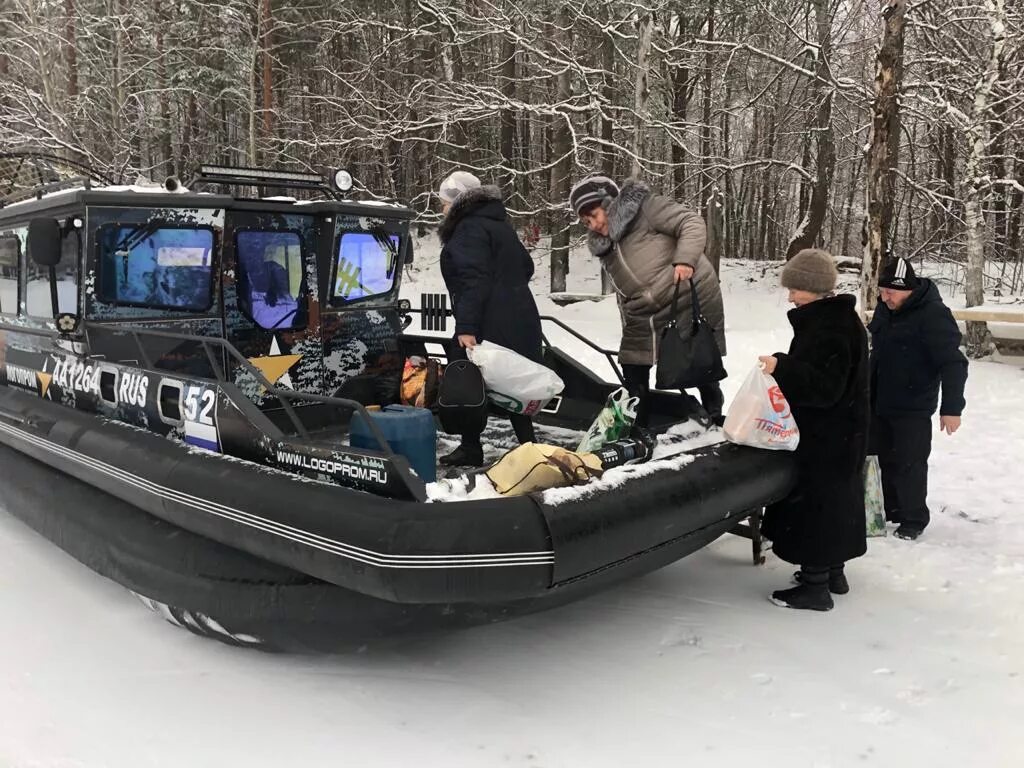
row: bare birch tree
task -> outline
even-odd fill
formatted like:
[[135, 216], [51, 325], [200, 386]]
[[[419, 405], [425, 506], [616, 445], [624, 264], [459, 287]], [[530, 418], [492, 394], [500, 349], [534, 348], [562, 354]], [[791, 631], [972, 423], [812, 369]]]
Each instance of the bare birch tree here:
[[862, 267], [862, 282], [861, 305], [864, 310], [872, 310], [877, 302], [877, 283], [881, 261], [888, 248], [894, 198], [894, 182], [900, 147], [900, 111], [899, 96], [902, 78], [906, 0], [892, 0], [881, 13], [884, 29], [881, 47], [878, 53], [871, 135], [868, 150], [866, 200], [867, 217], [864, 226], [864, 255]]

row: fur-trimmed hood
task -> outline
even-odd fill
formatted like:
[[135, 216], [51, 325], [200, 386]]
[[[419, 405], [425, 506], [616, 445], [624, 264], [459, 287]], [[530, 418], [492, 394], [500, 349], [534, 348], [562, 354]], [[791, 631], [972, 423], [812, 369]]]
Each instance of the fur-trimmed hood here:
[[618, 242], [628, 233], [644, 202], [651, 193], [651, 189], [647, 184], [635, 179], [629, 179], [623, 185], [618, 196], [612, 199], [607, 207], [607, 212], [609, 227], [609, 237], [614, 242]]
[[629, 179], [623, 185], [618, 196], [614, 198], [607, 198], [603, 204], [607, 212], [609, 231], [608, 237], [592, 232], [588, 233], [588, 247], [594, 255], [603, 256], [610, 252], [614, 244], [619, 242], [627, 234], [651, 191], [648, 185], [636, 179]]
[[493, 185], [486, 185], [465, 191], [457, 197], [447, 213], [440, 223], [438, 232], [442, 243], [447, 243], [452, 237], [459, 222], [468, 215], [485, 207], [491, 207], [486, 213], [490, 218], [502, 220], [507, 217], [499, 188]]

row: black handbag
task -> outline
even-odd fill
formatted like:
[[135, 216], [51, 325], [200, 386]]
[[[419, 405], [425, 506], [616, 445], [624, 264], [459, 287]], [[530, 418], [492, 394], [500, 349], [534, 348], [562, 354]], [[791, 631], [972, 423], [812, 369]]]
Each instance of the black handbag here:
[[694, 388], [720, 381], [727, 376], [713, 330], [706, 319], [701, 315], [696, 287], [692, 278], [690, 282], [692, 310], [692, 322], [682, 328], [678, 322], [678, 305], [679, 283], [675, 284], [672, 306], [672, 318], [661, 334], [656, 374], [656, 387], [660, 389], [679, 389]]
[[447, 365], [441, 378], [437, 394], [436, 411], [443, 430], [448, 434], [467, 435], [481, 434], [486, 428], [488, 416], [488, 407], [484, 381], [479, 368], [468, 360], [455, 360]]

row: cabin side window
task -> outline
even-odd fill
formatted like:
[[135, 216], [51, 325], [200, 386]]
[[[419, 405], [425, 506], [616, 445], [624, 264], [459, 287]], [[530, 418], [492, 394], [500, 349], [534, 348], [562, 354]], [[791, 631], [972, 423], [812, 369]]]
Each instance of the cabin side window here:
[[236, 249], [238, 272], [238, 293], [241, 308], [256, 324], [265, 329], [293, 329], [305, 325], [302, 248], [299, 233], [292, 231], [242, 230], [236, 232]]
[[0, 234], [0, 313], [14, 315], [19, 313], [19, 287], [21, 248], [21, 241], [17, 235], [10, 233]]
[[399, 235], [382, 232], [361, 232], [351, 231], [343, 233], [339, 239], [332, 270], [331, 291], [331, 303], [337, 305], [387, 293], [393, 289], [395, 273], [399, 260]]
[[[73, 228], [63, 234], [61, 259], [55, 268], [57, 286], [58, 312], [65, 313], [78, 314], [78, 301], [80, 238], [80, 230]], [[25, 280], [26, 314], [31, 317], [51, 319], [53, 314], [51, 299], [49, 270], [28, 259], [25, 264], [26, 276]]]
[[135, 225], [108, 224], [101, 227], [96, 235], [98, 248], [96, 294], [99, 300], [107, 304], [199, 312], [209, 310], [213, 301], [213, 275], [214, 235], [212, 228], [162, 226], [150, 224]]

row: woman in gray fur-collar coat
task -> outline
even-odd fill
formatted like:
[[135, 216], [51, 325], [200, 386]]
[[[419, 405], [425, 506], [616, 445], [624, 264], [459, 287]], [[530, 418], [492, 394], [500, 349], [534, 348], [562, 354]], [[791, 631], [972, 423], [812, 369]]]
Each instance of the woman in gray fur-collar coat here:
[[[622, 326], [622, 336], [619, 357], [630, 393], [641, 396], [639, 423], [646, 422], [645, 395], [649, 388], [650, 370], [656, 364], [661, 333], [672, 317], [672, 304], [675, 284], [693, 278], [701, 311], [713, 329], [721, 353], [725, 355], [724, 310], [718, 278], [704, 252], [706, 229], [701, 215], [669, 198], [652, 192], [646, 184], [632, 179], [624, 183], [620, 191], [615, 182], [605, 176], [591, 176], [577, 183], [570, 192], [570, 204], [589, 231], [588, 245], [592, 253], [600, 258], [616, 289]], [[701, 401], [710, 418], [720, 424], [722, 420], [723, 395], [717, 382], [700, 388]], [[681, 324], [689, 323], [692, 310], [688, 284], [679, 285], [678, 318]]]

